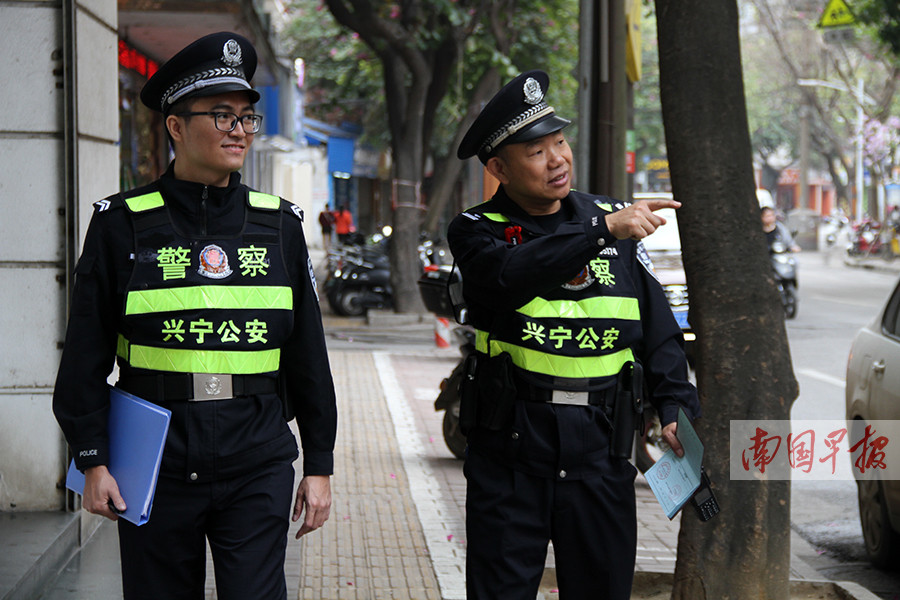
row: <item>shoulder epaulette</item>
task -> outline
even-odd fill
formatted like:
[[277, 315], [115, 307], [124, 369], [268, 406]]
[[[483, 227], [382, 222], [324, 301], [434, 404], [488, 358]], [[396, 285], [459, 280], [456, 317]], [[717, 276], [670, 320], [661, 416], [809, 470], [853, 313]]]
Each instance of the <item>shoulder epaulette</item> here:
[[165, 202], [160, 192], [156, 191], [149, 193], [123, 198], [125, 204], [131, 212], [138, 213], [152, 210], [160, 208], [164, 206]]
[[251, 207], [266, 210], [278, 210], [281, 206], [281, 198], [277, 196], [254, 191], [248, 191], [248, 202]]
[[[159, 193], [157, 192], [147, 191], [153, 189], [148, 186], [142, 188], [134, 189], [111, 195], [103, 199], [93, 203], [95, 213], [106, 213], [111, 210], [127, 208], [132, 212], [138, 212], [138, 209], [148, 210], [156, 202], [146, 202], [145, 198]], [[162, 207], [162, 200], [160, 195], [159, 202]]]

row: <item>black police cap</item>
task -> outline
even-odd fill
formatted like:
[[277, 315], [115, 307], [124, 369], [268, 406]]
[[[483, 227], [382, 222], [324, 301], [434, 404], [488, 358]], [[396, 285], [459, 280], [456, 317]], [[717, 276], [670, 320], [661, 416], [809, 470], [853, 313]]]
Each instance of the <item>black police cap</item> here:
[[247, 39], [235, 33], [219, 32], [202, 37], [186, 47], [161, 66], [144, 86], [140, 95], [141, 101], [150, 108], [167, 114], [172, 105], [183, 99], [216, 95], [229, 92], [248, 91], [251, 103], [257, 102], [261, 96], [249, 83], [256, 69], [257, 57], [254, 47]]
[[542, 70], [532, 70], [519, 75], [503, 87], [484, 108], [468, 130], [457, 151], [457, 157], [464, 160], [476, 154], [483, 164], [501, 147], [507, 144], [526, 142], [560, 130], [570, 124], [570, 121], [556, 115], [553, 108], [543, 100], [549, 84], [549, 76]]

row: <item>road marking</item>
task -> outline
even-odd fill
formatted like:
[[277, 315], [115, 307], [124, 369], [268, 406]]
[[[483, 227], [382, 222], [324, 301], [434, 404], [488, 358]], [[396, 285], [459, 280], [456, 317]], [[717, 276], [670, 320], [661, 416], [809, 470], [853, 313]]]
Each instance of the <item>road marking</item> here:
[[465, 549], [459, 541], [452, 541], [454, 534], [464, 530], [464, 524], [454, 524], [446, 516], [454, 514], [455, 510], [442, 496], [440, 484], [434, 475], [427, 461], [427, 455], [421, 442], [412, 411], [395, 374], [389, 352], [373, 352], [373, 357], [393, 423], [399, 448], [408, 479], [410, 491], [423, 531], [428, 549], [441, 592], [442, 600], [462, 600], [466, 599], [465, 578]]
[[824, 373], [822, 373], [813, 369], [807, 369], [797, 369], [797, 374], [803, 375], [841, 388], [845, 388], [845, 379], [834, 377]]
[[845, 299], [835, 299], [834, 297], [822, 295], [812, 295], [811, 298], [815, 300], [832, 303], [874, 309], [878, 309], [883, 304], [870, 301], [857, 300], [857, 301]]

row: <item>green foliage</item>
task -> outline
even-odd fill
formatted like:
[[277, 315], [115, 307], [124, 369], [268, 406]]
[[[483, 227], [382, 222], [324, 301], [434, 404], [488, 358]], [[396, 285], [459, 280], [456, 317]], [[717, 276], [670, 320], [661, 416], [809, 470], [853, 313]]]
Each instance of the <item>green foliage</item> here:
[[801, 101], [799, 88], [795, 85], [789, 69], [783, 64], [775, 44], [764, 30], [750, 31], [742, 36], [743, 72], [749, 129], [754, 153], [765, 163], [780, 154], [794, 154], [799, 134], [799, 116], [797, 109]]
[[313, 8], [308, 0], [293, 3], [292, 12], [294, 18], [281, 35], [291, 55], [303, 59], [305, 64], [305, 111], [307, 116], [334, 125], [353, 123], [363, 126], [365, 133], [363, 141], [380, 146], [387, 142], [387, 128], [383, 113], [384, 99], [381, 66], [374, 53], [355, 33], [344, 30], [335, 21], [328, 9], [320, 1]]
[[[436, 113], [431, 152], [437, 156], [447, 155], [458, 124], [467, 109], [469, 98], [482, 73], [491, 66], [500, 67], [502, 80], [507, 80], [524, 70], [541, 67], [551, 75], [550, 100], [560, 114], [575, 116], [577, 101], [577, 79], [574, 74], [577, 62], [578, 42], [578, 0], [521, 0], [510, 5], [514, 7], [507, 16], [513, 24], [505, 30], [512, 42], [508, 53], [500, 53], [486, 18], [475, 24], [471, 35], [465, 40], [463, 58], [456, 65], [452, 82]], [[292, 21], [282, 36], [293, 56], [304, 58], [306, 66], [306, 113], [311, 117], [333, 124], [352, 122], [362, 125], [364, 132], [362, 142], [384, 148], [390, 143], [381, 62], [377, 52], [378, 40], [368, 40], [372, 47], [357, 34], [340, 27], [322, 2], [311, 8], [309, 0], [298, 0], [291, 5]], [[459, 0], [430, 0], [426, 10], [415, 10], [419, 3], [396, 3], [372, 0], [367, 4], [372, 13], [400, 26], [419, 49], [427, 51], [439, 47], [446, 37], [468, 22], [476, 12]]]
[[642, 78], [634, 84], [634, 119], [636, 167], [639, 171], [650, 158], [666, 156], [665, 140], [660, 101], [658, 47], [656, 31], [656, 19], [654, 9], [645, 2], [641, 25], [642, 61]]
[[876, 37], [887, 46], [895, 57], [900, 59], [900, 4], [895, 0], [852, 0], [851, 9], [859, 22], [874, 29]]

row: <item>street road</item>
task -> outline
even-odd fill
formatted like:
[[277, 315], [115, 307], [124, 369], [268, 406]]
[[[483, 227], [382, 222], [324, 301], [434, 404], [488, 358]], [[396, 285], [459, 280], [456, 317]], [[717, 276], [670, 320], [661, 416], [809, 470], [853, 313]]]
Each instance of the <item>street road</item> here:
[[[845, 419], [844, 382], [848, 353], [856, 331], [874, 318], [897, 282], [900, 266], [891, 272], [846, 267], [837, 255], [826, 261], [826, 255], [819, 253], [800, 253], [799, 288], [800, 296], [798, 318], [786, 322], [795, 376], [799, 382], [800, 394], [792, 409], [792, 419]], [[900, 600], [900, 572], [890, 574], [873, 569], [866, 559], [858, 513], [855, 482], [851, 481], [821, 481], [817, 482], [795, 482], [792, 486], [792, 529], [821, 553], [808, 562], [828, 579], [859, 583], [886, 600]]]

